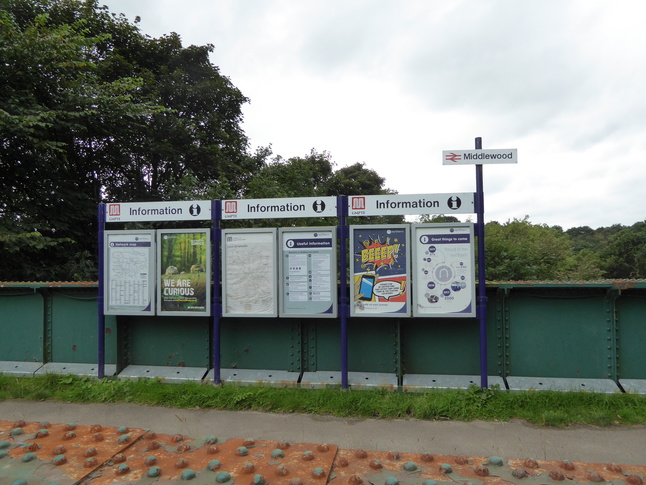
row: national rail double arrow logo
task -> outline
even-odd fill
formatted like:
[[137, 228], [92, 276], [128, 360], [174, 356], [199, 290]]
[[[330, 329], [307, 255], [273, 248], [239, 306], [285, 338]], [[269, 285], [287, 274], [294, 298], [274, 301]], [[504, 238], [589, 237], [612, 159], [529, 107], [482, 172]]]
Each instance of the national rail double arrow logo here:
[[450, 154], [446, 155], [446, 160], [449, 161], [456, 163], [456, 162], [461, 161], [462, 157], [463, 156], [452, 152]]

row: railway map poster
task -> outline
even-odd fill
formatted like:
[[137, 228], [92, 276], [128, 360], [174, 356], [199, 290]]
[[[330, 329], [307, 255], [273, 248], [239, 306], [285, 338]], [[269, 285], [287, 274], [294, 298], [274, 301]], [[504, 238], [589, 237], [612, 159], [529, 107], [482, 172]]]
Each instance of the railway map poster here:
[[157, 272], [158, 280], [158, 293], [157, 302], [159, 315], [167, 315], [210, 316], [211, 286], [210, 270], [211, 266], [210, 247], [210, 231], [206, 229], [180, 229], [176, 230], [158, 230]]
[[414, 292], [414, 316], [461, 317], [475, 317], [474, 227], [472, 223], [445, 223], [413, 225], [413, 230]]
[[398, 317], [410, 316], [409, 265], [409, 225], [392, 225], [370, 226], [357, 225], [350, 226], [351, 290], [352, 294], [351, 309], [351, 316]]
[[282, 228], [279, 233], [280, 249], [280, 280], [281, 284], [280, 311], [280, 316], [305, 317], [336, 317], [337, 311], [336, 228], [327, 227], [317, 228]]
[[226, 229], [222, 231], [222, 253], [223, 316], [242, 317], [254, 316], [263, 317], [277, 317], [277, 292], [278, 280], [276, 259], [277, 233], [275, 228], [267, 229]]
[[111, 315], [129, 315], [154, 314], [154, 231], [105, 231], [104, 240], [104, 266], [105, 270], [104, 279], [104, 297], [105, 305], [104, 314]]

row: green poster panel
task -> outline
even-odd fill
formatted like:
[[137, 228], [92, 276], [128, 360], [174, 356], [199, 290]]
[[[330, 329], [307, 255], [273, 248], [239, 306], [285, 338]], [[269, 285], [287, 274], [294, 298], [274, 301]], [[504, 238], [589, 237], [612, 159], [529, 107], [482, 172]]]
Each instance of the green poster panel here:
[[157, 311], [159, 315], [190, 316], [210, 316], [211, 288], [211, 263], [210, 232], [206, 229], [182, 229], [180, 230], [158, 230], [157, 239], [158, 250], [157, 255]]

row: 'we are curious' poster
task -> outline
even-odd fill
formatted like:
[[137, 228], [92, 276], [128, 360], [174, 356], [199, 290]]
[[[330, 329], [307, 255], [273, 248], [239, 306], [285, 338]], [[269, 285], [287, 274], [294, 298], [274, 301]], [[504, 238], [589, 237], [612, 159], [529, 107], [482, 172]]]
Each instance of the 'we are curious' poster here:
[[158, 304], [158, 314], [206, 316], [210, 315], [210, 291], [211, 281], [210, 272], [211, 264], [209, 231], [202, 229], [193, 230], [187, 229], [180, 230], [158, 230], [158, 237]]

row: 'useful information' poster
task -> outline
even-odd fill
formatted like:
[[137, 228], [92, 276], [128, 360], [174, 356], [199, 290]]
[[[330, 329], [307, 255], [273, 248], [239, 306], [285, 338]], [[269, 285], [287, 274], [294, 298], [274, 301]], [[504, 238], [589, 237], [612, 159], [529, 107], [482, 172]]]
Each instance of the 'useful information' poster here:
[[281, 244], [280, 261], [280, 279], [281, 283], [280, 316], [303, 317], [336, 317], [337, 297], [336, 245], [335, 228], [281, 228], [279, 239]]
[[350, 240], [351, 248], [351, 279], [352, 289], [351, 316], [362, 316], [403, 317], [410, 315], [409, 269], [408, 225], [358, 226], [350, 226], [351, 234]]
[[474, 254], [474, 238], [473, 223], [439, 224], [413, 225], [414, 255], [414, 316], [461, 317], [475, 317], [474, 295], [475, 291]]
[[167, 315], [210, 316], [210, 291], [211, 283], [210, 272], [211, 264], [209, 231], [205, 229], [184, 229], [180, 230], [158, 230], [158, 313]]
[[153, 296], [154, 284], [154, 231], [105, 231], [104, 289], [105, 315], [125, 315], [154, 314]]
[[222, 237], [223, 307], [223, 316], [242, 316], [277, 317], [277, 281], [276, 248], [276, 229], [271, 229], [233, 229], [223, 230]]

